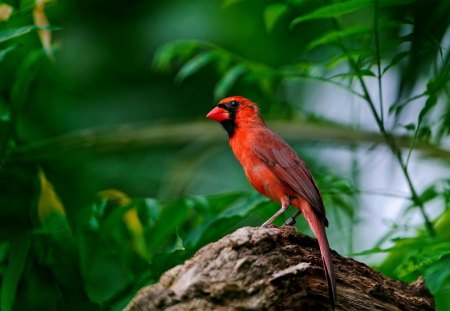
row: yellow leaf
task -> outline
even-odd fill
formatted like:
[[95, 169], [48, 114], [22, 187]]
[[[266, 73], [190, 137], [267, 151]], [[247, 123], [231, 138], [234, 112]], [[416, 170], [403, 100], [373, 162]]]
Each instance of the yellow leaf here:
[[[33, 17], [35, 26], [40, 27], [45, 27], [49, 26], [49, 22], [45, 13], [45, 6], [52, 1], [48, 0], [35, 0], [35, 6], [33, 10]], [[52, 36], [52, 32], [47, 29], [41, 29], [37, 31], [37, 32], [44, 49], [48, 57], [54, 62], [54, 58], [53, 51], [51, 47]]]
[[5, 3], [1, 3], [3, 4], [0, 4], [0, 21], [3, 22], [8, 21], [13, 12], [13, 7]]
[[144, 228], [139, 218], [137, 210], [134, 206], [130, 208], [128, 205], [133, 202], [126, 194], [118, 190], [114, 189], [109, 189], [99, 192], [98, 194], [100, 198], [107, 201], [109, 206], [128, 208], [123, 215], [123, 221], [130, 235], [131, 239], [131, 243], [133, 248], [142, 258], [146, 259], [150, 258], [147, 248], [147, 244], [145, 238], [144, 232]]
[[102, 191], [98, 193], [98, 196], [103, 200], [107, 200], [108, 204], [118, 206], [123, 206], [128, 205], [131, 201], [131, 199], [124, 193], [118, 190], [114, 189], [108, 189]]
[[38, 174], [40, 185], [40, 194], [38, 202], [38, 213], [39, 219], [42, 225], [48, 224], [54, 216], [61, 216], [66, 219], [65, 211], [62, 203], [60, 199], [56, 193], [52, 185], [46, 178], [45, 174], [42, 169], [39, 169]]

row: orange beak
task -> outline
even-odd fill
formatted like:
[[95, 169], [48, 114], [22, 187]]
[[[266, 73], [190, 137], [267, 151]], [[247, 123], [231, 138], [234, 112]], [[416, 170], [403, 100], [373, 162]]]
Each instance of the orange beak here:
[[221, 122], [224, 120], [228, 120], [230, 117], [228, 111], [225, 110], [225, 109], [218, 107], [216, 107], [210, 111], [207, 115], [206, 118], [208, 118], [220, 123]]

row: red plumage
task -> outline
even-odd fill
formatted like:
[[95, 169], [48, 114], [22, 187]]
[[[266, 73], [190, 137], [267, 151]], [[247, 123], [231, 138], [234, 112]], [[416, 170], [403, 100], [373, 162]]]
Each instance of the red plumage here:
[[307, 165], [289, 145], [280, 137], [268, 129], [261, 118], [256, 104], [241, 96], [233, 96], [221, 100], [216, 108], [209, 113], [207, 117], [221, 123], [228, 133], [229, 137], [229, 143], [236, 157], [241, 164], [250, 183], [256, 190], [274, 201], [281, 203], [282, 207], [279, 211], [263, 224], [264, 227], [268, 225], [291, 205], [295, 206], [304, 216], [311, 229], [317, 238], [321, 253], [328, 285], [330, 301], [334, 307], [336, 298], [336, 285], [332, 260], [329, 245], [325, 231], [328, 222], [320, 193], [316, 183]]

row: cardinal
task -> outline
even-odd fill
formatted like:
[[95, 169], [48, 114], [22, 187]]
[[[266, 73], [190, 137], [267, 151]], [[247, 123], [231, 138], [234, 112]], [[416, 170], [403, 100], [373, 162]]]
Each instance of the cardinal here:
[[228, 134], [231, 148], [236, 157], [241, 164], [248, 180], [257, 191], [272, 200], [281, 204], [280, 210], [262, 224], [262, 228], [268, 226], [291, 205], [298, 209], [297, 213], [287, 221], [284, 225], [295, 225], [295, 219], [299, 214], [303, 214], [312, 231], [317, 238], [322, 257], [323, 264], [327, 281], [330, 301], [334, 309], [336, 298], [336, 285], [333, 265], [325, 228], [328, 224], [322, 199], [317, 185], [308, 166], [290, 146], [279, 136], [267, 128], [259, 113], [258, 106], [249, 99], [239, 96], [233, 96], [221, 100], [216, 107], [209, 112], [206, 117], [220, 123]]

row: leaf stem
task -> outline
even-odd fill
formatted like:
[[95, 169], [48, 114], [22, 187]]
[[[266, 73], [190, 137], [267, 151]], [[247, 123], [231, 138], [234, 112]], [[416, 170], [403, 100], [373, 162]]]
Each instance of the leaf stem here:
[[[425, 210], [424, 205], [419, 196], [413, 184], [406, 165], [403, 160], [401, 152], [393, 135], [386, 131], [382, 120], [375, 107], [375, 104], [371, 96], [366, 83], [358, 68], [357, 64], [353, 58], [350, 55], [347, 59], [350, 66], [356, 73], [359, 82], [363, 91], [364, 97], [369, 106], [380, 132], [385, 139], [387, 144], [396, 158], [404, 175], [411, 193], [411, 199], [418, 208], [424, 220], [425, 228], [430, 236], [434, 236], [435, 232], [431, 221]], [[342, 43], [338, 44], [344, 53], [349, 53], [347, 49]], [[335, 18], [334, 23], [335, 27], [340, 28], [337, 20]]]
[[374, 26], [375, 48], [376, 52], [377, 70], [378, 89], [379, 97], [379, 105], [381, 121], [384, 125], [383, 93], [382, 82], [381, 58], [380, 44], [379, 21], [379, 0], [375, 0], [374, 3], [375, 6], [374, 11]]

